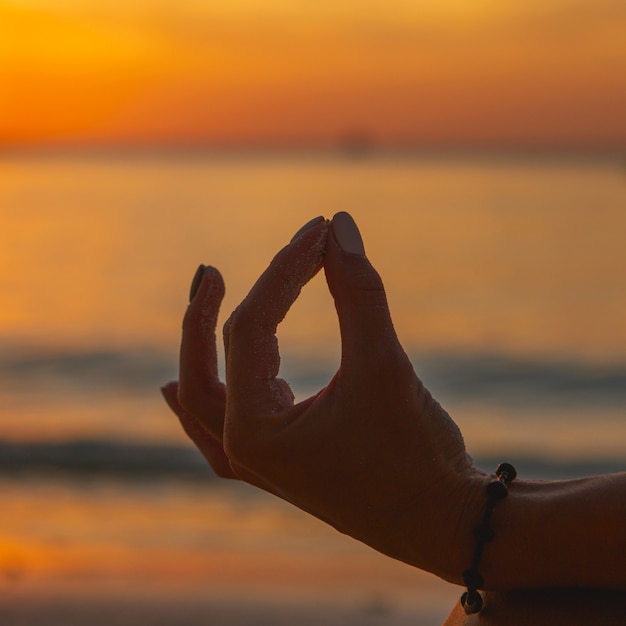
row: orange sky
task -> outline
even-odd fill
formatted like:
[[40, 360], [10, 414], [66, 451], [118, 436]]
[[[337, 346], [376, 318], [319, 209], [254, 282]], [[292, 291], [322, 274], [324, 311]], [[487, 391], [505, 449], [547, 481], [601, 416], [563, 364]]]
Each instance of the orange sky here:
[[124, 0], [0, 0], [0, 145], [120, 143], [222, 143], [327, 142], [352, 132], [365, 132], [385, 142], [626, 146], [626, 2], [622, 0], [473, 0], [341, 0]]

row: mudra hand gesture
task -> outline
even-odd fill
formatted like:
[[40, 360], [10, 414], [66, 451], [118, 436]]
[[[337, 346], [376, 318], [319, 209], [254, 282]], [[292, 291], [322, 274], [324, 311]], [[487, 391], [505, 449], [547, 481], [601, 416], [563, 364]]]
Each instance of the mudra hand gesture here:
[[[217, 269], [201, 266], [192, 286], [191, 300], [184, 319], [179, 382], [166, 385], [162, 391], [186, 431], [219, 476], [242, 479], [284, 499], [381, 552], [431, 572], [451, 582], [460, 583], [475, 554], [476, 539], [473, 532], [485, 513], [487, 485], [493, 478], [473, 467], [457, 426], [421, 384], [394, 331], [382, 281], [366, 257], [358, 229], [349, 214], [339, 212], [328, 224], [322, 217], [311, 221], [280, 251], [224, 326], [226, 386], [218, 378], [215, 329], [225, 285]], [[605, 615], [624, 614], [626, 582], [626, 472], [569, 481], [516, 481], [507, 498], [495, 508], [490, 520], [496, 538], [485, 545], [480, 566], [481, 589], [498, 590], [577, 588], [572, 596], [548, 595], [548, 604], [562, 617], [568, 609], [584, 621], [587, 609], [596, 620], [599, 604], [587, 601], [579, 589], [617, 591], [610, 600], [603, 596]], [[338, 313], [342, 347], [341, 366], [328, 385], [314, 396], [296, 403], [287, 382], [278, 378], [280, 357], [275, 331], [304, 286], [322, 267]], [[547, 607], [534, 596], [534, 604], [522, 596], [528, 620], [520, 622], [515, 597], [498, 595], [491, 605], [499, 617], [490, 623], [513, 624], [507, 611], [515, 611], [517, 623], [537, 624], [527, 606]]]
[[[215, 328], [225, 283], [216, 269], [202, 266], [194, 282], [192, 298], [184, 319], [179, 382], [166, 385], [163, 393], [187, 432], [219, 476], [238, 478], [271, 492], [384, 553], [433, 572], [449, 580], [460, 582], [460, 574], [470, 557], [471, 546], [459, 532], [459, 524], [465, 526], [469, 502], [479, 503], [484, 477], [473, 469], [458, 428], [420, 382], [394, 331], [382, 281], [366, 257], [358, 228], [348, 213], [338, 213], [329, 224], [322, 217], [307, 223], [275, 258], [225, 324], [226, 386], [218, 380]], [[280, 360], [276, 330], [303, 287], [323, 267], [338, 315], [342, 347], [341, 367], [328, 385], [313, 397], [296, 404], [288, 383], [278, 378]]]

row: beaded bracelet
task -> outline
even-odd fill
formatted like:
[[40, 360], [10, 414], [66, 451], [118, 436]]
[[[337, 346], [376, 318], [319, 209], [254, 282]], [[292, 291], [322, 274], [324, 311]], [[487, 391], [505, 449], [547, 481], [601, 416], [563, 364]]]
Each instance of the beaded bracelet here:
[[487, 504], [483, 518], [480, 524], [474, 528], [473, 534], [476, 540], [476, 544], [470, 569], [463, 571], [463, 581], [468, 590], [461, 595], [461, 603], [466, 614], [470, 615], [481, 612], [483, 604], [482, 596], [477, 590], [485, 584], [482, 576], [477, 571], [485, 544], [493, 540], [495, 534], [489, 525], [491, 515], [497, 502], [507, 497], [508, 493], [508, 487], [518, 474], [515, 469], [510, 463], [502, 463], [497, 467], [496, 472], [497, 479], [491, 482], [486, 486]]

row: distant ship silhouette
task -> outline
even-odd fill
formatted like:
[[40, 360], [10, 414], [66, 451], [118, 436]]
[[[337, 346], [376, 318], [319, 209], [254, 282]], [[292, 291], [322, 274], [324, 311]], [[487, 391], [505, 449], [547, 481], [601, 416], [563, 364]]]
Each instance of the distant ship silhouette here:
[[361, 158], [369, 155], [377, 149], [377, 144], [373, 136], [365, 130], [360, 130], [356, 129], [346, 131], [339, 136], [336, 143], [337, 150], [348, 157], [357, 158]]

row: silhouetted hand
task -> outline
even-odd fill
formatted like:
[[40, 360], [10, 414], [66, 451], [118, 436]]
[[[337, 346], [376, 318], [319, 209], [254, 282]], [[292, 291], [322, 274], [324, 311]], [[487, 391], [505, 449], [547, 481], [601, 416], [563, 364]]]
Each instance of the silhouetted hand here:
[[[322, 217], [307, 224], [275, 258], [224, 326], [227, 388], [218, 379], [215, 326], [225, 286], [218, 271], [209, 267], [203, 270], [201, 282], [184, 318], [179, 383], [169, 383], [163, 393], [187, 432], [219, 476], [239, 478], [279, 496], [380, 551], [457, 582], [470, 557], [471, 542], [459, 537], [459, 525], [467, 526], [466, 517], [480, 514], [484, 476], [473, 468], [458, 428], [422, 385], [397, 338], [389, 312], [382, 281], [366, 257], [359, 231], [348, 213], [338, 213], [329, 225]], [[279, 358], [276, 329], [303, 287], [323, 266], [339, 319], [342, 348], [341, 368], [320, 393], [296, 404], [288, 383], [278, 378]]]

